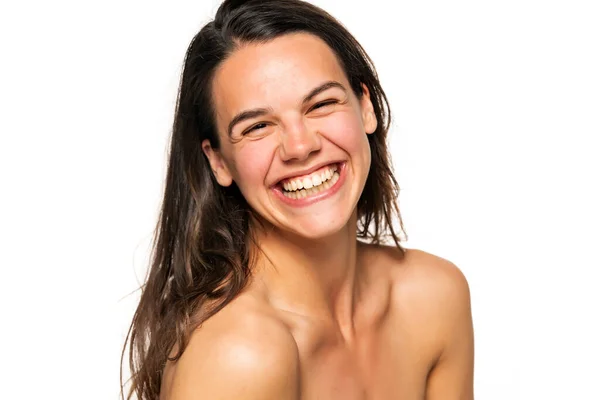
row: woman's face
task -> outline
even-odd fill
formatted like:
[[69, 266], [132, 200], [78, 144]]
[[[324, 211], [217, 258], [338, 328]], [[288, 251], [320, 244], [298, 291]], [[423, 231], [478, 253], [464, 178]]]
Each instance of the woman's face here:
[[203, 149], [220, 184], [226, 187], [234, 181], [249, 204], [260, 216], [278, 229], [307, 238], [315, 239], [332, 234], [344, 228], [352, 216], [366, 181], [371, 161], [371, 155], [367, 135], [376, 129], [377, 123], [368, 91], [364, 85], [362, 100], [354, 94], [332, 50], [318, 37], [305, 33], [281, 36], [265, 44], [248, 44], [237, 50], [222, 63], [215, 73], [212, 92], [215, 106], [217, 127], [221, 145], [218, 151], [211, 148], [208, 141], [203, 142]]

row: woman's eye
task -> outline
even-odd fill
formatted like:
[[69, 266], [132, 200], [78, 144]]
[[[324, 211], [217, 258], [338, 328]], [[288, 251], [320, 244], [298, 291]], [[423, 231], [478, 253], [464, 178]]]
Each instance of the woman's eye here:
[[266, 123], [260, 123], [256, 125], [255, 125], [249, 129], [245, 132], [243, 133], [246, 134], [256, 130], [260, 129], [264, 127], [266, 127]]
[[315, 109], [320, 108], [327, 105], [337, 103], [337, 100], [329, 100], [327, 101], [321, 102], [316, 104], [312, 109]]

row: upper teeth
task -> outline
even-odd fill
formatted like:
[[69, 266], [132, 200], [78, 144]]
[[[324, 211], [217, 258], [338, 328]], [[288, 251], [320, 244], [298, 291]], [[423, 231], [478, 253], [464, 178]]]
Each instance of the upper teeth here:
[[337, 165], [333, 164], [323, 168], [309, 175], [302, 178], [296, 178], [288, 180], [283, 183], [283, 188], [287, 191], [294, 191], [302, 189], [309, 189], [315, 186], [317, 186], [328, 180], [332, 178], [335, 171], [337, 171]]

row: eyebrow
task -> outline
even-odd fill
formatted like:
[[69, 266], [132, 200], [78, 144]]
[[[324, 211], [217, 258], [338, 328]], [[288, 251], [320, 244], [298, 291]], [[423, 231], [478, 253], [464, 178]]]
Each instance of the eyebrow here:
[[[245, 120], [250, 119], [267, 114], [269, 112], [274, 110], [270, 108], [257, 108], [243, 111], [235, 115], [232, 119], [228, 126], [228, 135], [231, 136], [233, 128], [235, 125]], [[342, 90], [346, 95], [347, 92], [344, 86], [340, 83], [336, 81], [328, 81], [313, 89], [304, 97], [301, 104], [304, 106], [307, 103], [313, 98], [322, 92], [334, 87]]]

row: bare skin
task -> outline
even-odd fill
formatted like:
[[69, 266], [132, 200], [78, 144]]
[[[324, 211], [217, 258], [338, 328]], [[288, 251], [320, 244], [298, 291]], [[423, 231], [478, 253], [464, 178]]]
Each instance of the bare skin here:
[[473, 332], [467, 281], [458, 268], [448, 261], [418, 250], [409, 249], [403, 259], [396, 249], [369, 245], [359, 245], [360, 271], [364, 301], [358, 303], [353, 315], [354, 329], [347, 336], [334, 320], [305, 315], [275, 305], [270, 301], [268, 289], [256, 279], [244, 293], [194, 333], [189, 346], [178, 363], [166, 365], [162, 400], [223, 399], [288, 399], [292, 400], [339, 399], [469, 400], [473, 398]]
[[[213, 149], [207, 140], [202, 145], [218, 183], [225, 187], [235, 182], [265, 228], [254, 231], [260, 248], [250, 281], [244, 292], [194, 332], [180, 360], [166, 365], [160, 400], [232, 399], [257, 400], [347, 400], [386, 399], [473, 400], [473, 335], [468, 284], [459, 269], [450, 262], [419, 250], [408, 250], [403, 258], [398, 249], [358, 243], [356, 237], [357, 207], [372, 162], [367, 136], [376, 132], [377, 123], [367, 86], [357, 97], [331, 49], [315, 36], [302, 33], [279, 37], [267, 43], [245, 45], [228, 57], [215, 74], [213, 93], [221, 148]], [[319, 166], [340, 165], [339, 184], [325, 196], [313, 195], [310, 204], [295, 204], [277, 191], [278, 183], [289, 177], [301, 177]], [[242, 111], [259, 108], [262, 112], [232, 125]]]

